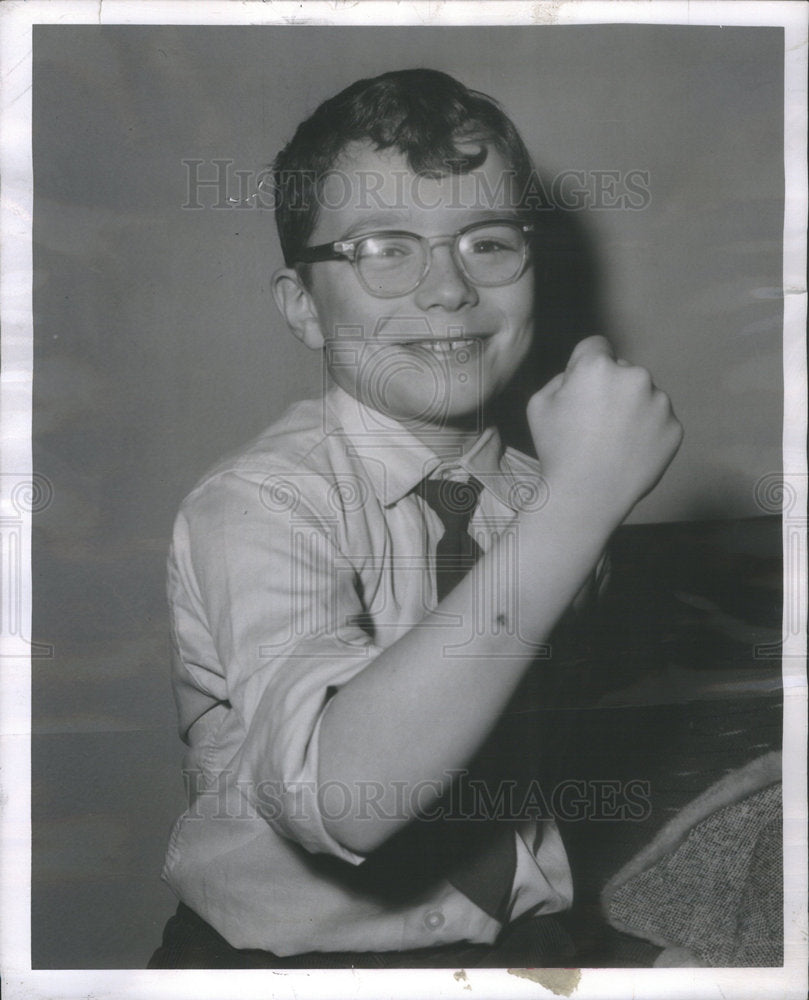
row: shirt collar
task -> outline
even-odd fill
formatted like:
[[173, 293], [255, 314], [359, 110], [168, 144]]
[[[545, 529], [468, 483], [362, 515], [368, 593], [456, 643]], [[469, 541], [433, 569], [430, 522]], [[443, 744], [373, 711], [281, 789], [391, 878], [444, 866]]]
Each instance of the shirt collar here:
[[328, 392], [328, 404], [346, 438], [351, 453], [361, 459], [380, 502], [387, 507], [396, 503], [413, 490], [420, 481], [438, 471], [439, 475], [448, 476], [461, 472], [476, 478], [503, 503], [515, 510], [514, 475], [503, 460], [503, 448], [499, 433], [494, 427], [487, 428], [468, 450], [456, 458], [441, 459], [430, 447], [414, 435], [405, 425], [361, 403], [340, 387], [334, 386]]

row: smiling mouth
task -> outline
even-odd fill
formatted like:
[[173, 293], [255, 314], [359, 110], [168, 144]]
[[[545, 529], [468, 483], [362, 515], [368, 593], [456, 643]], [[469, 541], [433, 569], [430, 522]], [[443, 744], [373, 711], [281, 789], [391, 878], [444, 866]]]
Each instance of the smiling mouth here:
[[479, 335], [471, 337], [458, 339], [440, 338], [429, 339], [423, 338], [406, 341], [394, 342], [395, 346], [410, 348], [414, 347], [428, 349], [434, 353], [441, 355], [447, 355], [458, 349], [471, 347], [477, 344], [481, 344], [487, 339], [489, 335]]

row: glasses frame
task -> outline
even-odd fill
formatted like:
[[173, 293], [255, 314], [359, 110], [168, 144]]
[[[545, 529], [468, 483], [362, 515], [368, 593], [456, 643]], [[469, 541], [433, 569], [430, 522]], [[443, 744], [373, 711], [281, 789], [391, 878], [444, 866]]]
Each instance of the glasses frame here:
[[[397, 298], [411, 293], [417, 289], [427, 276], [432, 265], [432, 251], [434, 246], [450, 243], [453, 261], [466, 280], [476, 287], [501, 287], [516, 282], [524, 272], [530, 256], [530, 243], [527, 239], [524, 244], [522, 261], [514, 276], [505, 281], [479, 281], [471, 277], [458, 250], [460, 241], [470, 230], [497, 225], [506, 225], [529, 237], [534, 231], [534, 225], [511, 218], [495, 218], [472, 223], [451, 234], [431, 237], [427, 237], [404, 230], [378, 230], [348, 239], [344, 239], [305, 248], [298, 255], [296, 263], [312, 263], [343, 260], [351, 263], [359, 281], [368, 293], [377, 298]], [[357, 255], [357, 248], [363, 241], [380, 237], [408, 237], [418, 241], [424, 251], [424, 263], [420, 274], [413, 284], [404, 291], [392, 293], [382, 293], [371, 288], [360, 273]]]

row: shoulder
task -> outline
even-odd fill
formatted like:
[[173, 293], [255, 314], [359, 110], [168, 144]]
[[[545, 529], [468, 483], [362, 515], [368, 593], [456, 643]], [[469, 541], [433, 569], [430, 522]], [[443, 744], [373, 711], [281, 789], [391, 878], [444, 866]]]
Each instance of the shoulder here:
[[336, 426], [326, 398], [303, 401], [293, 405], [282, 417], [242, 447], [223, 458], [205, 473], [183, 501], [181, 512], [187, 516], [204, 511], [216, 510], [234, 499], [251, 505], [257, 502], [270, 513], [275, 503], [293, 493], [297, 496], [318, 494], [331, 483], [347, 452], [340, 427]]
[[326, 402], [321, 399], [304, 401], [294, 404], [278, 420], [237, 450], [227, 455], [210, 468], [198, 482], [191, 494], [221, 479], [232, 475], [249, 477], [282, 468], [293, 468], [317, 461], [317, 456], [326, 450], [327, 439], [334, 431], [328, 420]]

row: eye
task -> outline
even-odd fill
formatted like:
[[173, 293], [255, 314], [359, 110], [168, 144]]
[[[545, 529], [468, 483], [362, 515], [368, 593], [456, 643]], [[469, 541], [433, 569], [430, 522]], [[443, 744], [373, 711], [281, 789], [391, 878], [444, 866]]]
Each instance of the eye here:
[[513, 251], [514, 247], [498, 239], [490, 237], [481, 237], [474, 240], [470, 248], [471, 252], [478, 255]]
[[382, 245], [376, 251], [376, 255], [384, 257], [396, 257], [405, 255], [409, 252], [409, 248], [398, 245]]
[[415, 240], [410, 240], [405, 237], [371, 237], [363, 241], [359, 249], [359, 254], [366, 258], [393, 260], [409, 257], [418, 251], [418, 245]]
[[521, 232], [509, 226], [503, 225], [494, 225], [468, 231], [461, 240], [460, 249], [462, 253], [478, 257], [504, 255], [520, 253], [522, 249], [522, 236]]

